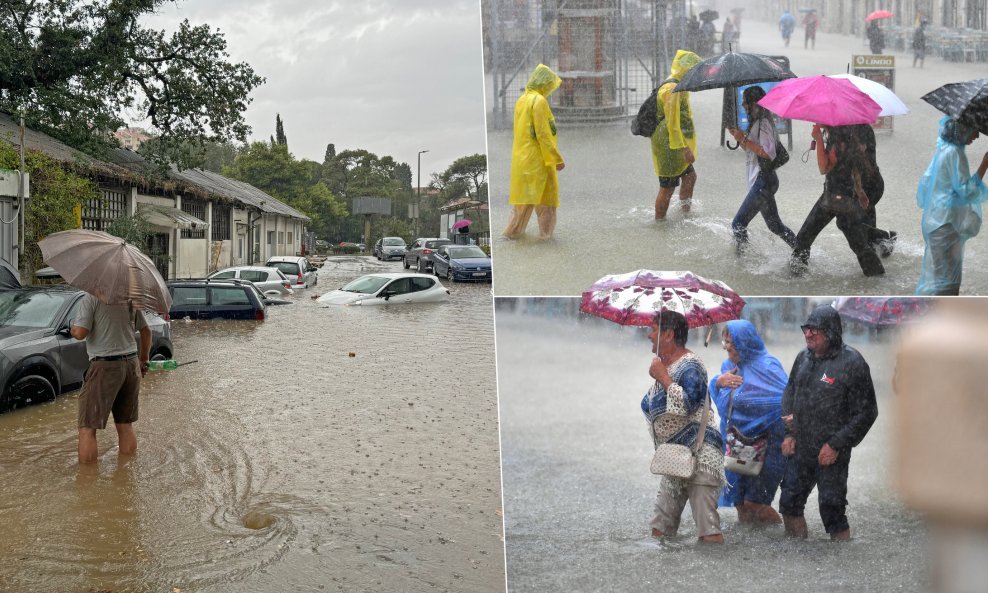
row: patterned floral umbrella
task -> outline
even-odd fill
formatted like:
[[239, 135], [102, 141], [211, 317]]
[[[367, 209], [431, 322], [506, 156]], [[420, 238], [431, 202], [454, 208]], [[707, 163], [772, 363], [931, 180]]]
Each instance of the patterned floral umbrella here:
[[650, 326], [656, 313], [665, 309], [684, 314], [690, 329], [738, 319], [745, 304], [744, 300], [723, 282], [705, 279], [690, 272], [679, 272], [639, 270], [625, 274], [605, 276], [591, 286], [582, 296], [581, 311], [610, 320], [622, 325]]
[[840, 297], [834, 301], [833, 306], [843, 318], [867, 324], [873, 326], [886, 327], [893, 326], [910, 321], [927, 313], [933, 301], [927, 298], [917, 297]]

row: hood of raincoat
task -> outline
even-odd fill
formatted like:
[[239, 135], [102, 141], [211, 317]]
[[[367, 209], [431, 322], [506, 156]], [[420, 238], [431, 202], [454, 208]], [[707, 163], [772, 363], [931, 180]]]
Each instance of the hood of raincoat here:
[[744, 365], [748, 364], [767, 353], [763, 340], [758, 334], [753, 324], [745, 320], [735, 320], [727, 322], [727, 330], [730, 335], [735, 348], [740, 356], [740, 365]]
[[536, 91], [545, 97], [547, 97], [561, 85], [562, 81], [551, 68], [543, 64], [539, 64], [535, 69], [529, 79], [526, 85], [527, 89]]
[[681, 81], [683, 76], [694, 66], [701, 61], [700, 56], [693, 52], [682, 50], [678, 50], [673, 60], [671, 68], [671, 77]]
[[939, 123], [939, 138], [945, 141], [958, 146], [965, 147], [970, 137], [975, 129], [948, 116], [943, 116]]
[[838, 348], [843, 344], [842, 337], [842, 323], [838, 312], [829, 303], [815, 307], [811, 312], [803, 325], [820, 328], [824, 330], [829, 340], [832, 349]]

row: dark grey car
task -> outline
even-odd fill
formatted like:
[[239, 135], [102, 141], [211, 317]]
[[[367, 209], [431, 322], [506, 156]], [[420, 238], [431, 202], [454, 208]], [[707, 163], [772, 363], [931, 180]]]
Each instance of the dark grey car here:
[[434, 238], [419, 238], [410, 246], [403, 257], [403, 265], [406, 270], [414, 266], [417, 272], [423, 273], [432, 268], [432, 253], [441, 246], [452, 243], [450, 239]]
[[[84, 294], [81, 290], [63, 285], [0, 290], [0, 412], [32, 403], [52, 400], [59, 394], [79, 387], [88, 364], [85, 342], [71, 338], [69, 328]], [[169, 322], [147, 311], [145, 317], [152, 332], [151, 358], [159, 360], [171, 358], [173, 354]]]

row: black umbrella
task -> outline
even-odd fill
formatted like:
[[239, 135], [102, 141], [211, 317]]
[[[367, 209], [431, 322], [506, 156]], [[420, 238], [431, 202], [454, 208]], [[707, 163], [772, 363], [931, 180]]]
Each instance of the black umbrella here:
[[946, 84], [924, 95], [922, 99], [952, 118], [977, 129], [983, 133], [988, 134], [988, 78]]
[[730, 52], [705, 59], [698, 63], [685, 74], [683, 78], [676, 86], [676, 92], [697, 91], [717, 88], [738, 87], [761, 82], [779, 81], [796, 77], [781, 60], [768, 56], [759, 54]]
[[4, 259], [0, 257], [0, 289], [20, 288], [21, 284], [18, 271], [8, 262]]

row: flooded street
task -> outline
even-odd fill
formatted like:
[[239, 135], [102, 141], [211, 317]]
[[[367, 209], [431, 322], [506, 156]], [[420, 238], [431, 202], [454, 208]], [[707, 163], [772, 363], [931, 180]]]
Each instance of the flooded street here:
[[503, 592], [504, 571], [493, 328], [490, 286], [445, 283], [453, 295], [448, 303], [399, 306], [321, 308], [311, 299], [367, 272], [401, 270], [401, 264], [354, 256], [327, 259], [315, 288], [297, 291], [290, 306], [269, 307], [265, 322], [172, 321], [176, 360], [199, 363], [149, 375], [142, 386], [137, 456], [118, 464], [114, 429], [99, 431], [100, 464], [90, 472], [76, 466], [76, 391], [47, 404], [0, 415], [0, 524], [0, 591], [118, 592], [417, 591]]
[[[870, 366], [878, 397], [879, 418], [860, 446], [854, 449], [850, 470], [847, 513], [854, 539], [845, 545], [830, 542], [820, 522], [815, 491], [806, 506], [809, 541], [790, 541], [783, 536], [782, 527], [756, 528], [739, 525], [735, 509], [720, 509], [726, 546], [698, 546], [691, 512], [685, 511], [679, 536], [660, 543], [647, 534], [659, 478], [648, 472], [653, 447], [638, 403], [652, 382], [647, 371], [651, 357], [646, 332], [589, 317], [580, 322], [560, 310], [555, 317], [525, 314], [524, 299], [514, 306], [499, 297], [496, 311], [508, 586], [512, 593], [685, 590], [708, 591], [929, 591], [927, 532], [918, 516], [895, 501], [888, 476], [894, 399], [890, 382], [894, 368], [895, 334], [889, 331], [873, 339], [866, 333], [844, 332], [848, 343], [861, 351]], [[797, 352], [805, 346], [796, 323], [790, 331], [765, 331], [768, 351], [779, 358], [788, 373]], [[725, 356], [717, 333], [706, 348], [695, 329], [687, 346], [702, 358], [709, 372], [716, 372]]]
[[[913, 294], [919, 276], [924, 247], [916, 196], [917, 182], [933, 156], [941, 113], [919, 97], [945, 83], [985, 77], [985, 64], [947, 62], [931, 55], [922, 69], [912, 67], [912, 54], [896, 53], [895, 91], [912, 112], [895, 119], [893, 133], [877, 131], [877, 158], [885, 181], [885, 193], [877, 207], [878, 227], [899, 233], [894, 255], [884, 260], [885, 276], [868, 279], [833, 221], [814, 242], [809, 272], [799, 279], [788, 273], [789, 247], [767, 229], [760, 215], [749, 224], [751, 247], [744, 257], [736, 257], [730, 224], [745, 195], [745, 156], [719, 145], [723, 90], [708, 90], [689, 94], [698, 137], [697, 181], [691, 214], [683, 215], [674, 196], [667, 221], [654, 221], [654, 201], [658, 187], [647, 139], [630, 135], [628, 121], [599, 126], [559, 125], [559, 149], [567, 165], [559, 175], [561, 205], [553, 241], [537, 242], [534, 219], [526, 237], [515, 241], [495, 240], [494, 257], [499, 268], [494, 291], [499, 296], [551, 295], [570, 296], [579, 294], [602, 276], [641, 269], [688, 270], [723, 282], [745, 295], [858, 294], [862, 295]], [[801, 43], [784, 48], [776, 24], [745, 18], [740, 51], [788, 56], [792, 71], [801, 76], [845, 73], [852, 55], [870, 53], [865, 42], [859, 38], [819, 33], [815, 50], [804, 50]], [[824, 188], [814, 155], [805, 155], [811, 139], [809, 122], [794, 121], [791, 161], [779, 170], [780, 186], [776, 199], [782, 221], [796, 233]], [[497, 235], [507, 226], [512, 130], [488, 130], [493, 233]], [[983, 235], [967, 242], [961, 294], [988, 294], [988, 248]], [[988, 148], [988, 139], [980, 138], [966, 149], [973, 171]], [[522, 87], [530, 72], [522, 72], [513, 86]], [[488, 106], [494, 104], [488, 79]]]

